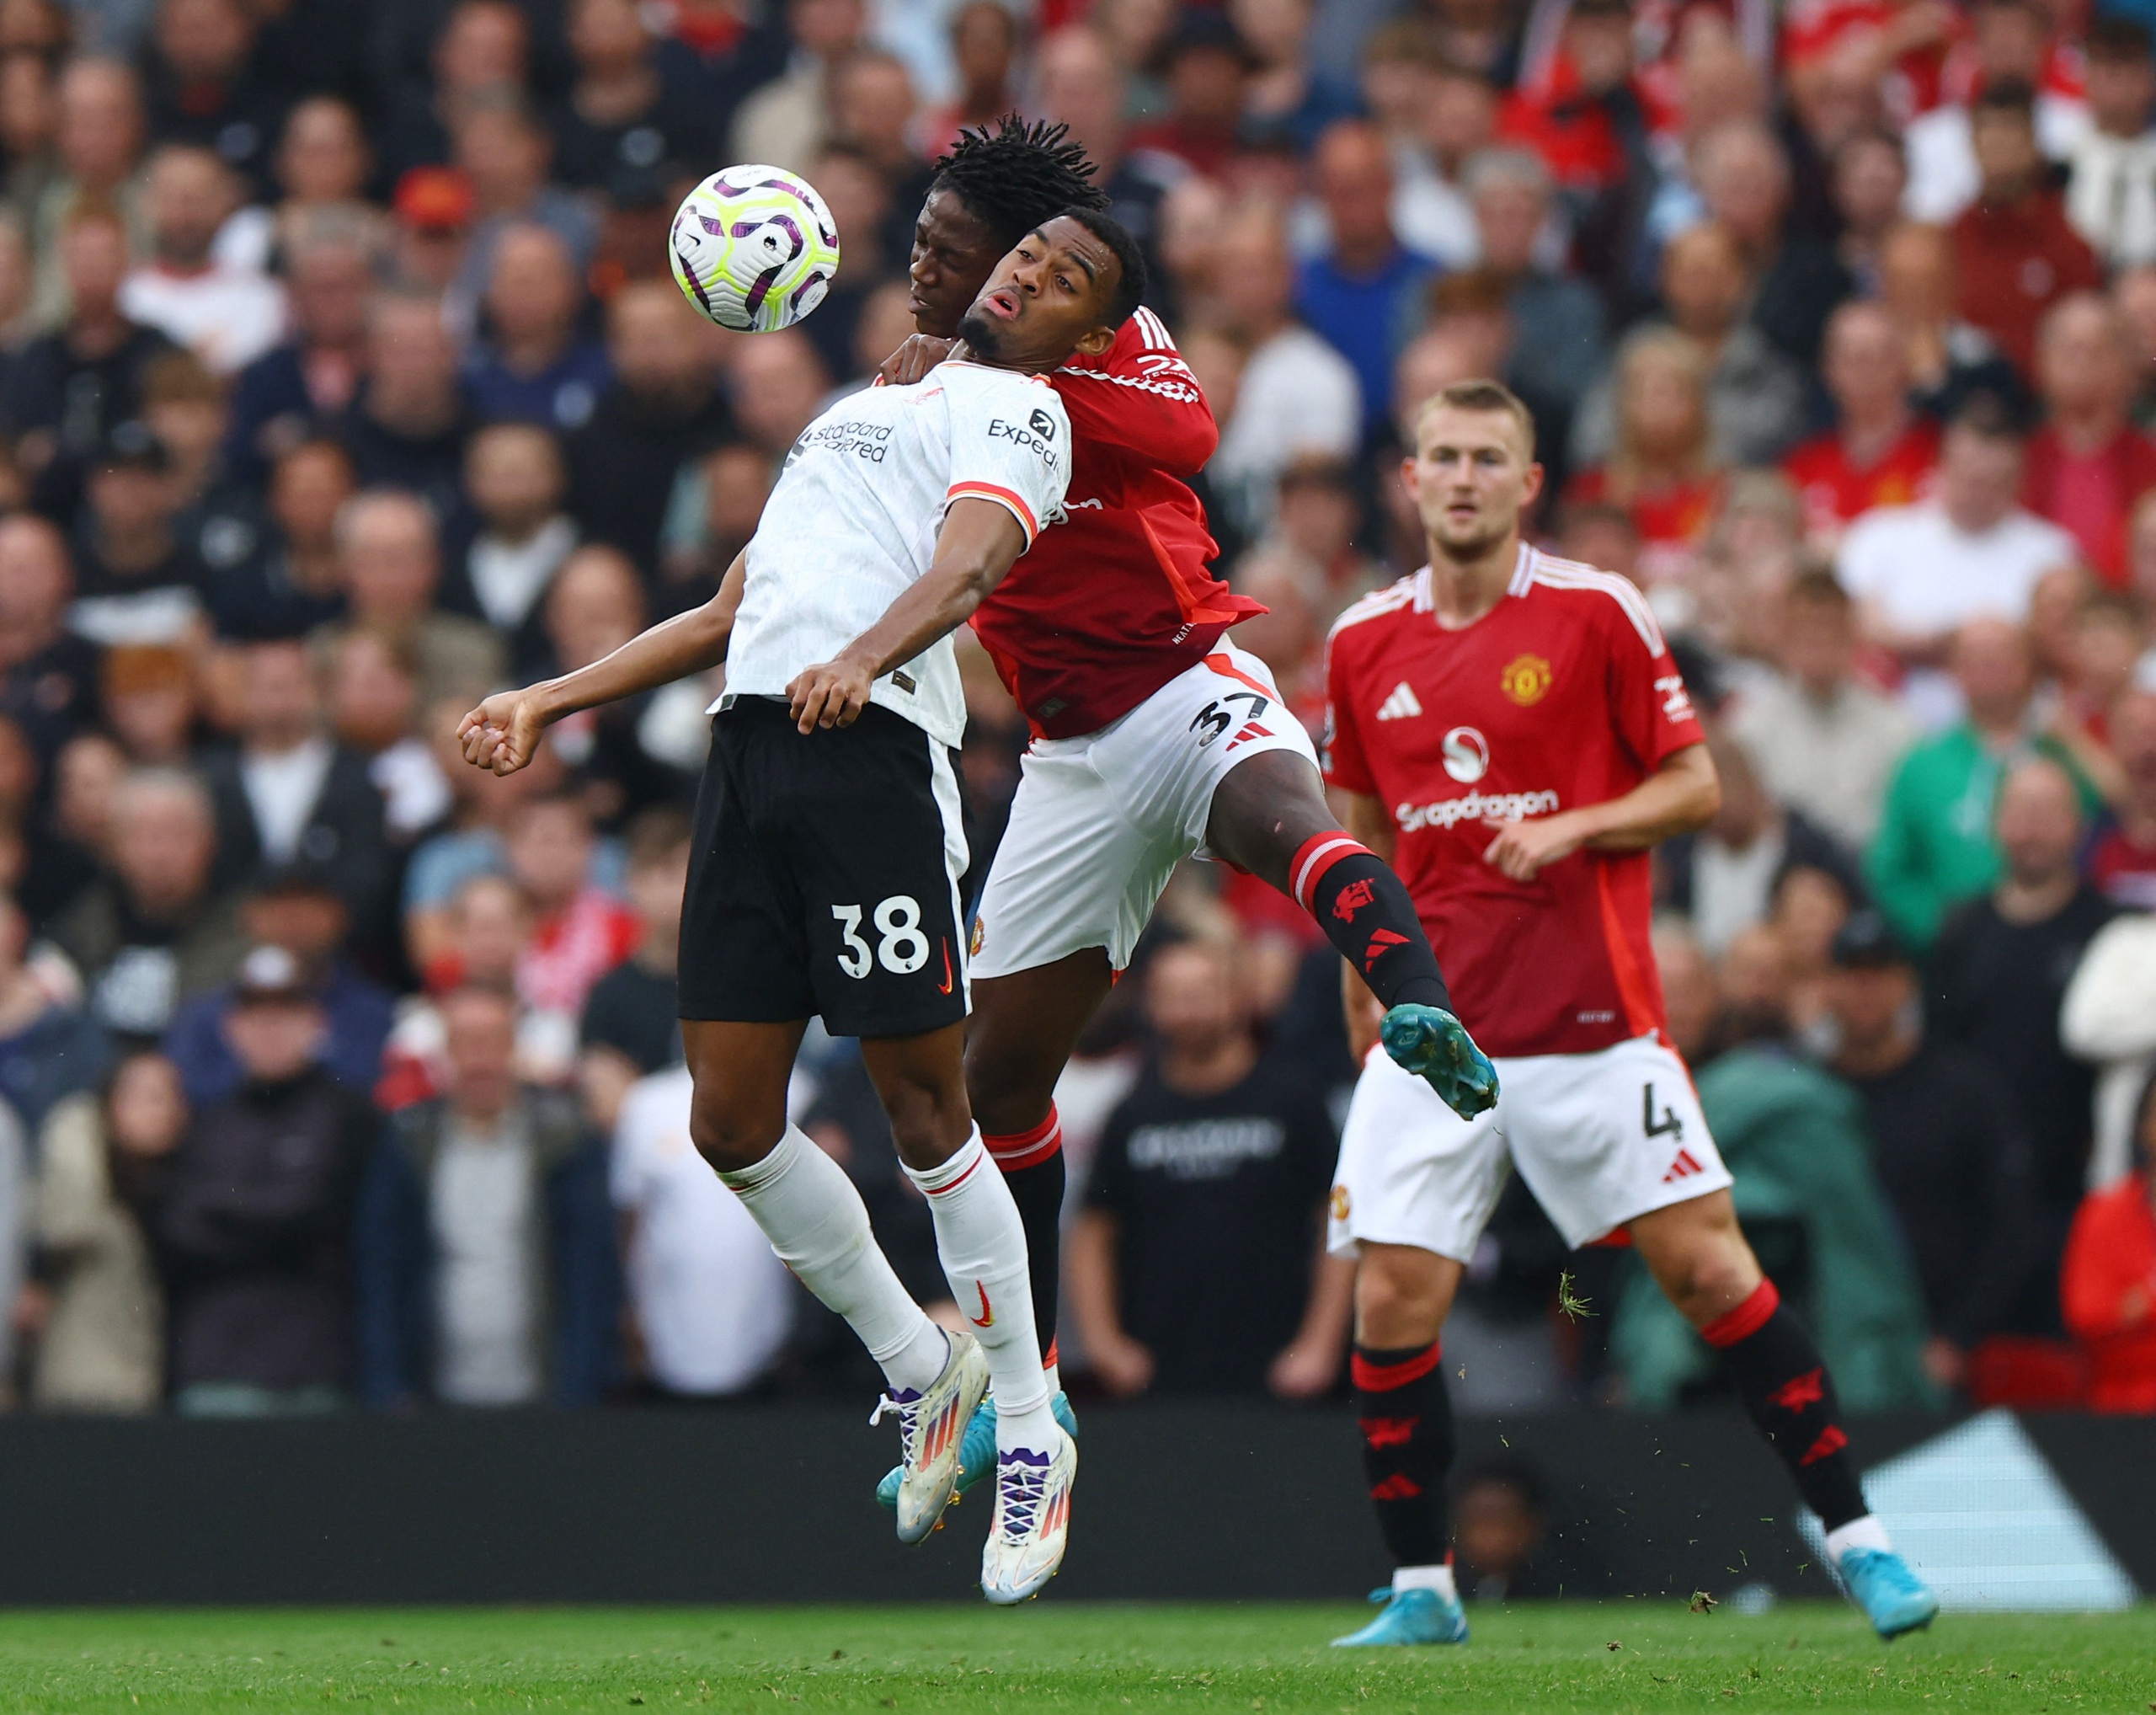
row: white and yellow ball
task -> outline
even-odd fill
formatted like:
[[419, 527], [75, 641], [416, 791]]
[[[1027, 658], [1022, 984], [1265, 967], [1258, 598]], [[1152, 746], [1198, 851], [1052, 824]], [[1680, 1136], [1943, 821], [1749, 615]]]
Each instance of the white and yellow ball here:
[[668, 248], [675, 278], [691, 303], [718, 325], [738, 331], [771, 332], [798, 323], [821, 302], [839, 269], [840, 242], [830, 213], [817, 191], [800, 177], [773, 166], [744, 164], [729, 167], [705, 179], [687, 195], [672, 222]]

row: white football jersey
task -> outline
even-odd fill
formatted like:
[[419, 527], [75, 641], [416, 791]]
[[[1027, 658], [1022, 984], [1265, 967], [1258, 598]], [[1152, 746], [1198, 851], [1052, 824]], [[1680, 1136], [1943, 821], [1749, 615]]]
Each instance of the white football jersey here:
[[[944, 514], [951, 500], [971, 496], [1004, 505], [1019, 521], [1029, 547], [1041, 528], [1060, 517], [1070, 467], [1069, 418], [1046, 379], [966, 362], [945, 362], [913, 386], [870, 387], [839, 400], [814, 422], [793, 446], [747, 551], [746, 585], [728, 650], [726, 693], [778, 697], [804, 667], [833, 659], [930, 568]], [[966, 716], [953, 643], [948, 637], [873, 684], [871, 700], [904, 716], [947, 745], [961, 742]]]

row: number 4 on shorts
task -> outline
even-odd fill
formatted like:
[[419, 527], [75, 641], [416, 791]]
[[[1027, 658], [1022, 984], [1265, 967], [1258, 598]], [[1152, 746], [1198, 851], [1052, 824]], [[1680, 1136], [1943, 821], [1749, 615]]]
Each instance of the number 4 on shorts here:
[[1682, 1121], [1668, 1105], [1664, 1105], [1659, 1121], [1655, 1115], [1655, 1095], [1653, 1083], [1648, 1082], [1643, 1093], [1642, 1122], [1646, 1135], [1649, 1137], [1668, 1135], [1674, 1135], [1681, 1143], [1684, 1134]]
[[910, 975], [923, 967], [929, 956], [930, 944], [921, 927], [921, 906], [912, 895], [891, 895], [875, 905], [871, 918], [880, 937], [873, 953], [860, 932], [864, 911], [859, 904], [832, 905], [831, 914], [840, 925], [843, 947], [836, 957], [841, 969], [851, 979], [865, 980], [878, 962], [894, 975]]

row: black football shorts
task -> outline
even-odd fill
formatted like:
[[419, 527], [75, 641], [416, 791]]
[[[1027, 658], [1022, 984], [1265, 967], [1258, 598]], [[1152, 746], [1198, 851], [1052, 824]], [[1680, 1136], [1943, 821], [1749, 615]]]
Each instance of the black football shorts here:
[[683, 1019], [782, 1023], [819, 1014], [833, 1034], [873, 1038], [919, 1034], [963, 1020], [969, 1008], [958, 886], [968, 863], [958, 785], [951, 752], [911, 721], [873, 704], [850, 727], [800, 735], [782, 702], [743, 695], [713, 716], [711, 748], [697, 797], [680, 947], [679, 1007]]

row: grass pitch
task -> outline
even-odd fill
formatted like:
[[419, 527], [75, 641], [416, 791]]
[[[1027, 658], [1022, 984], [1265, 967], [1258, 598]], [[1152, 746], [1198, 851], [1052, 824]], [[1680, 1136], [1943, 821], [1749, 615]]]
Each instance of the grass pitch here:
[[2156, 1710], [2156, 1606], [2112, 1616], [1945, 1618], [1930, 1632], [1884, 1648], [1849, 1611], [1818, 1604], [1785, 1605], [1761, 1617], [1692, 1613], [1680, 1602], [1627, 1601], [1474, 1610], [1475, 1641], [1465, 1648], [1348, 1654], [1326, 1646], [1369, 1611], [1321, 1605], [1131, 1606], [1043, 1603], [1014, 1612], [952, 1607], [677, 1610], [79, 1611], [0, 1614], [0, 1708], [11, 1712], [323, 1711], [350, 1703], [390, 1711], [803, 1710], [1105, 1711], [1331, 1712], [1913, 1708]]

